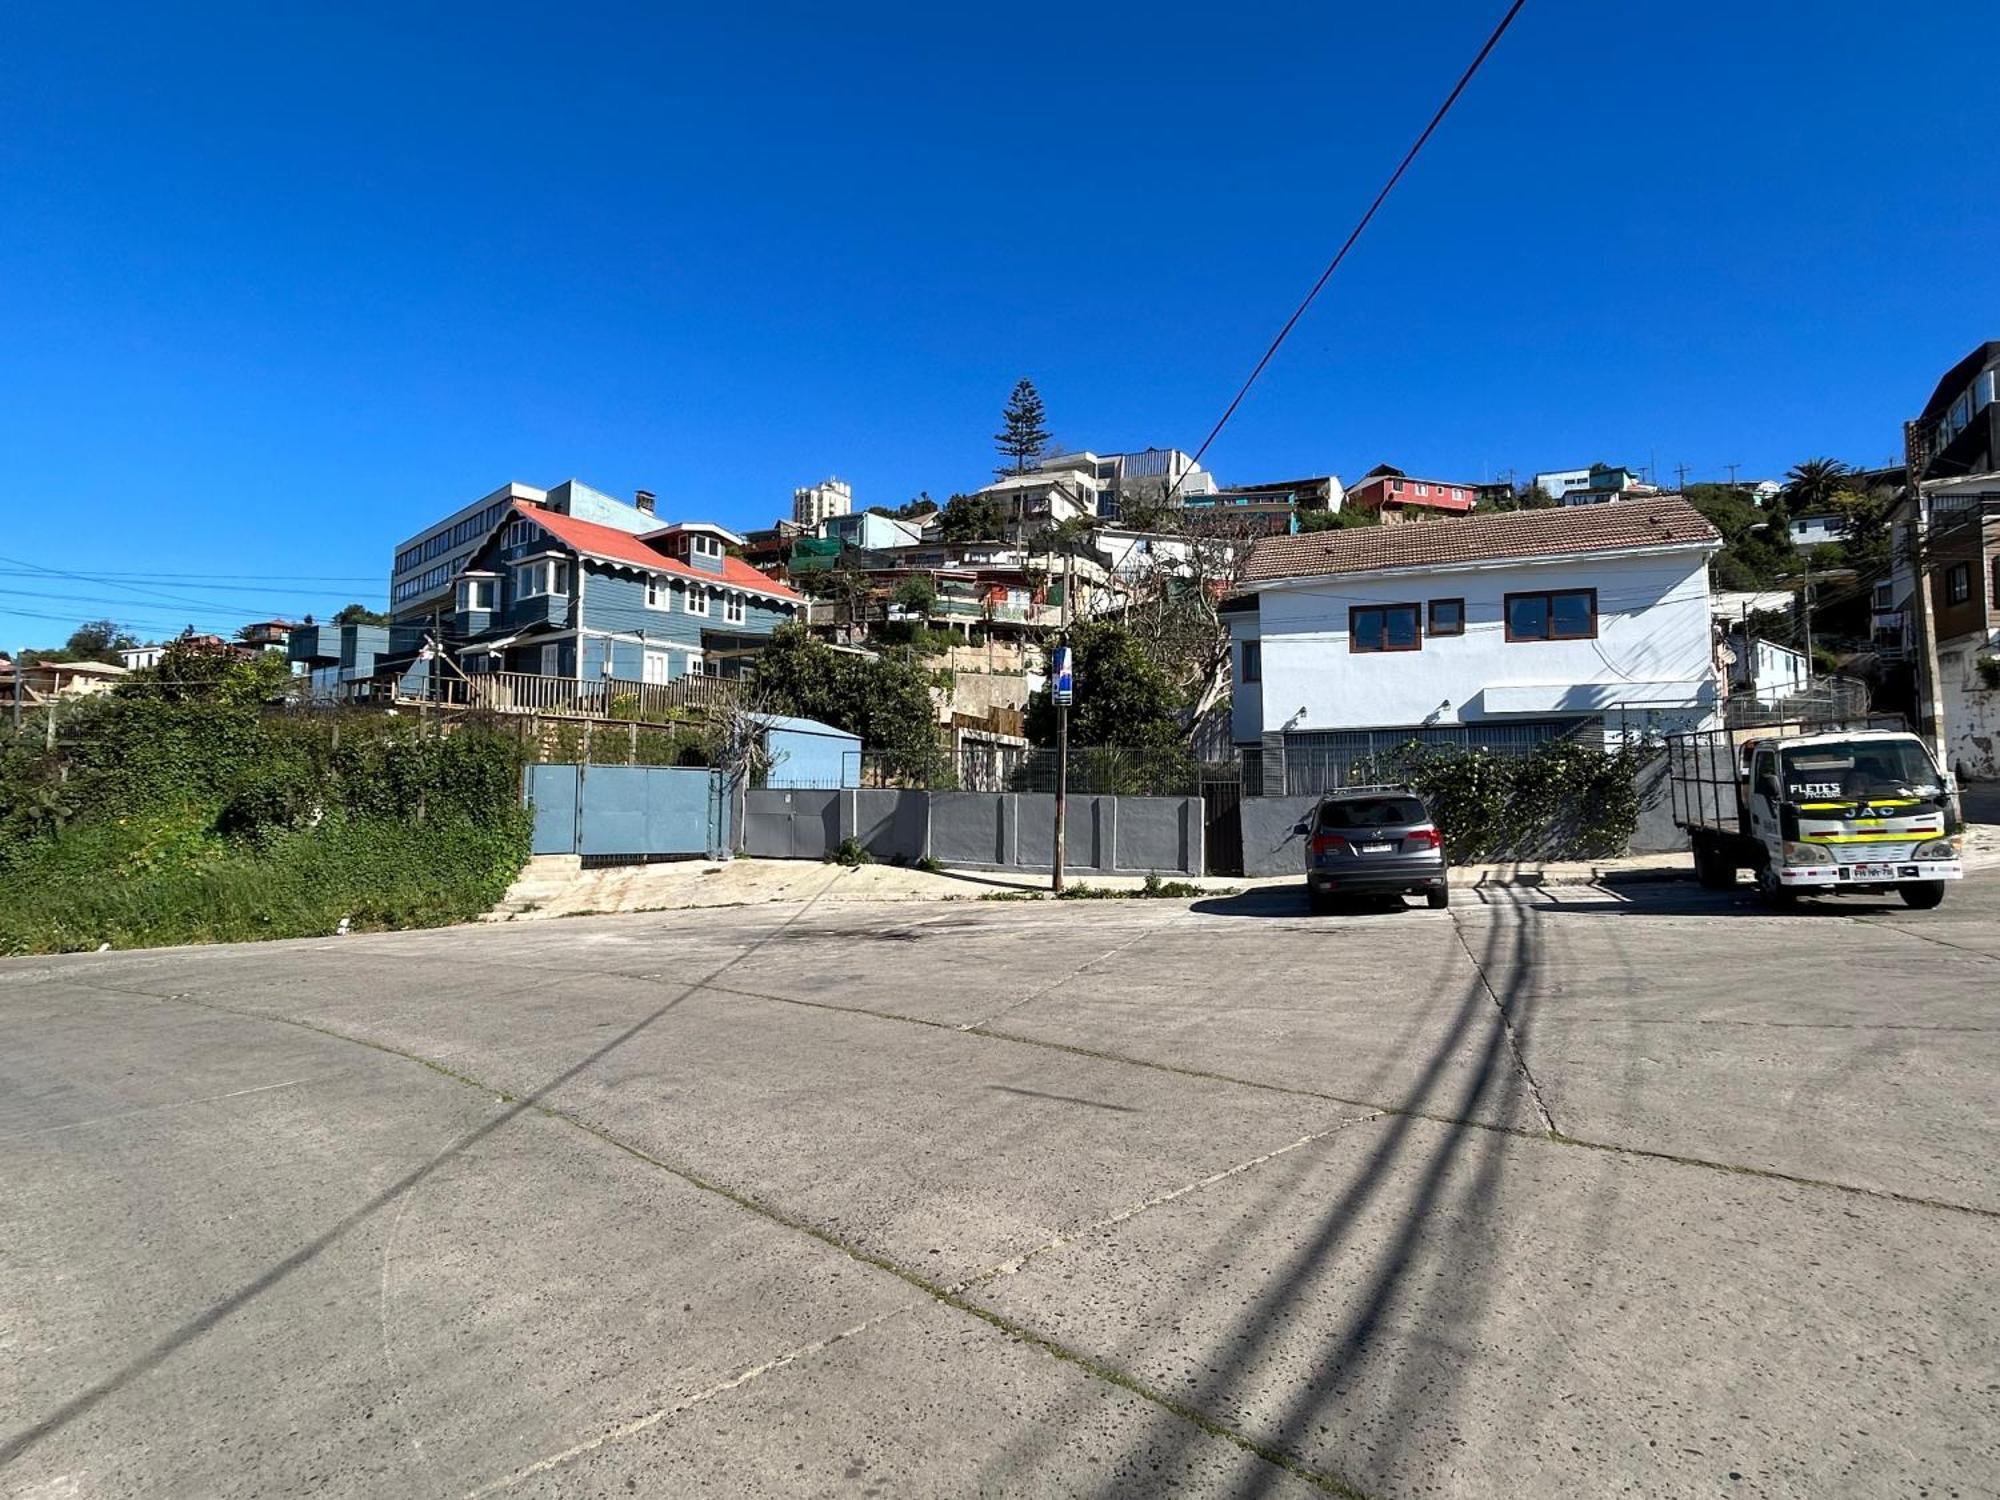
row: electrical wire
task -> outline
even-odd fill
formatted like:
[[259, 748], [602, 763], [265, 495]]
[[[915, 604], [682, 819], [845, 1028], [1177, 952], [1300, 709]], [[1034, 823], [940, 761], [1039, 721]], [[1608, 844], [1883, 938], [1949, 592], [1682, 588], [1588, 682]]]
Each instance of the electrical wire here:
[[[1208, 451], [1299, 321], [1313, 303], [1501, 39], [1525, 4], [1525, 0], [1514, 0], [1411, 147], [1407, 151], [1301, 302], [1288, 318], [1192, 457], [1190, 472]], [[1171, 505], [1185, 474], [1168, 491], [1165, 504]]]

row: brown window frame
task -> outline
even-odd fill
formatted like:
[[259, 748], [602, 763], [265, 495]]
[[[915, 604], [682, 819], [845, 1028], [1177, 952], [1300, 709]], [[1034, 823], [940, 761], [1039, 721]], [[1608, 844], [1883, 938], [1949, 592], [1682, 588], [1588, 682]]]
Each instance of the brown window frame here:
[[1968, 603], [1971, 597], [1971, 564], [1965, 560], [1949, 564], [1946, 570], [1944, 580], [1945, 605], [1954, 607]]
[[[1350, 654], [1390, 654], [1422, 650], [1424, 638], [1424, 608], [1420, 601], [1395, 601], [1378, 604], [1350, 606], [1348, 635]], [[1358, 639], [1355, 628], [1356, 615], [1371, 611], [1384, 612], [1404, 609], [1410, 610], [1416, 638], [1412, 644], [1403, 646], [1381, 645], [1362, 646], [1357, 644]], [[1383, 639], [1388, 638], [1385, 617]]]
[[[1465, 601], [1463, 597], [1449, 597], [1428, 600], [1425, 621], [1425, 634], [1431, 637], [1447, 637], [1462, 636], [1465, 631]], [[1436, 612], [1439, 604], [1455, 604], [1458, 610], [1458, 622], [1456, 628], [1440, 629], [1436, 622]]]
[[[1597, 639], [1599, 634], [1598, 592], [1595, 587], [1522, 591], [1505, 594], [1503, 598], [1503, 627], [1507, 643], [1554, 643]], [[1589, 596], [1591, 629], [1584, 635], [1558, 635], [1553, 632], [1555, 612], [1553, 602], [1555, 597], [1580, 594]], [[1513, 627], [1513, 603], [1518, 600], [1534, 598], [1547, 599], [1550, 633], [1539, 636], [1516, 634]]]

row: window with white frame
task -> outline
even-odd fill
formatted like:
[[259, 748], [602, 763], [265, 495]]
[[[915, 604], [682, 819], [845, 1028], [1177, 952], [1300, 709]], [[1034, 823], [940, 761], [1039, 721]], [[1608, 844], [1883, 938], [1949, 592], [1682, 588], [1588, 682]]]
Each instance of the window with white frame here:
[[663, 575], [648, 575], [645, 585], [645, 604], [648, 609], [667, 610], [671, 608], [671, 581]]
[[463, 612], [490, 611], [495, 607], [496, 579], [489, 577], [464, 577], [459, 584], [458, 609]]
[[568, 594], [568, 561], [560, 558], [544, 558], [522, 565], [517, 571], [517, 589], [519, 597], [524, 599], [549, 595]]
[[685, 612], [690, 615], [706, 617], [709, 613], [709, 589], [700, 585], [691, 584], [687, 586], [685, 597]]
[[740, 594], [729, 594], [724, 597], [724, 619], [726, 623], [737, 624], [744, 623], [746, 616], [746, 597]]

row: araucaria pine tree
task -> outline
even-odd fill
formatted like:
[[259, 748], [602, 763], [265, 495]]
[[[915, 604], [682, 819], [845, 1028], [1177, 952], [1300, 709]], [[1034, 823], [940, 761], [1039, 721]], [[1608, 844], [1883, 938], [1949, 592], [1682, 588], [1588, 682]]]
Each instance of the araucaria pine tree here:
[[1003, 411], [1003, 431], [995, 436], [996, 449], [1009, 461], [995, 472], [1002, 477], [1027, 473], [1047, 448], [1050, 436], [1044, 425], [1046, 415], [1043, 401], [1030, 379], [1023, 378], [1016, 383]]

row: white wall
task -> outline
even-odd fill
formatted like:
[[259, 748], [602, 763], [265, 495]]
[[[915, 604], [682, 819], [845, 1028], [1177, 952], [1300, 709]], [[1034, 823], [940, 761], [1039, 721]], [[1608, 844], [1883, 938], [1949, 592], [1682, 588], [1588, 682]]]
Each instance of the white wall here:
[[[1262, 729], [1308, 730], [1452, 724], [1485, 719], [1598, 713], [1618, 703], [1713, 706], [1714, 692], [1705, 552], [1685, 550], [1634, 557], [1575, 558], [1389, 575], [1339, 576], [1262, 591], [1258, 627], [1263, 641]], [[1425, 638], [1419, 651], [1353, 654], [1348, 649], [1349, 607], [1359, 604], [1417, 602], [1456, 597], [1467, 601], [1463, 636]], [[1511, 592], [1585, 587], [1599, 590], [1598, 638], [1593, 641], [1507, 642], [1502, 619], [1502, 596]]]
[[1238, 614], [1227, 617], [1232, 638], [1231, 655], [1232, 690], [1231, 701], [1231, 736], [1234, 744], [1256, 743], [1264, 729], [1262, 708], [1263, 700], [1262, 682], [1244, 683], [1242, 667], [1244, 643], [1258, 639], [1259, 620], [1256, 614]]

